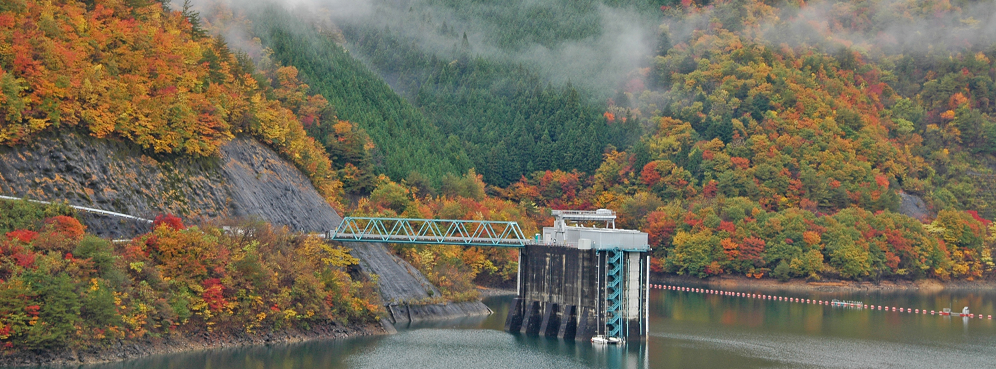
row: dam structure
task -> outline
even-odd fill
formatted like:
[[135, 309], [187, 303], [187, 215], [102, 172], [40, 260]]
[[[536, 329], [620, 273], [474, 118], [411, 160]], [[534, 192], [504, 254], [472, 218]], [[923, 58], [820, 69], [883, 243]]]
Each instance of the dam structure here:
[[648, 332], [649, 252], [648, 233], [615, 228], [616, 215], [612, 210], [600, 209], [595, 211], [553, 210], [554, 226], [544, 228], [541, 233], [528, 240], [516, 222], [496, 221], [345, 217], [338, 227], [327, 235], [328, 239], [344, 242], [406, 243], [517, 248], [519, 252], [517, 295], [505, 320], [505, 331], [570, 340], [589, 340], [596, 335], [631, 340], [645, 340]]

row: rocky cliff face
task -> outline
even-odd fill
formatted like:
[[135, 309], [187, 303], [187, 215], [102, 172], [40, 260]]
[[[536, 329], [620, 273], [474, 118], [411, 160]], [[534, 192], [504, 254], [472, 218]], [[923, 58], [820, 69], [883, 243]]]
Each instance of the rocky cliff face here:
[[[74, 134], [66, 134], [41, 139], [27, 146], [0, 149], [0, 194], [50, 201], [66, 200], [71, 204], [118, 212], [151, 219], [160, 214], [169, 213], [195, 220], [229, 217], [255, 217], [300, 231], [323, 232], [335, 227], [341, 219], [313, 188], [307, 178], [273, 151], [252, 139], [238, 138], [223, 146], [219, 157], [196, 159], [148, 155], [132, 144]], [[92, 232], [103, 235], [127, 237], [131, 227], [112, 220], [96, 219], [88, 224]]]
[[[272, 150], [251, 139], [237, 138], [222, 147], [219, 157], [200, 159], [149, 155], [132, 144], [74, 134], [65, 134], [41, 139], [29, 145], [0, 149], [0, 194], [49, 201], [67, 201], [71, 204], [128, 214], [148, 219], [164, 213], [176, 214], [194, 221], [225, 217], [254, 217], [304, 232], [324, 232], [335, 228], [342, 219], [314, 189], [306, 177]], [[364, 272], [377, 275], [383, 301], [391, 306], [392, 318], [395, 323], [473, 315], [485, 315], [491, 312], [480, 302], [432, 305], [414, 305], [409, 308], [405, 303], [439, 295], [439, 291], [411, 265], [391, 254], [381, 244], [351, 244]], [[148, 231], [148, 223], [82, 214], [90, 232], [103, 236], [121, 238]]]
[[440, 296], [441, 292], [433, 285], [414, 267], [402, 259], [390, 253], [383, 244], [375, 243], [346, 243], [352, 250], [353, 255], [360, 259], [360, 269], [369, 274], [376, 274], [382, 301], [387, 307], [388, 317], [392, 323], [402, 326], [422, 321], [455, 318], [467, 316], [489, 315], [492, 311], [480, 302], [472, 302], [437, 304], [427, 304], [423, 302], [435, 296]]

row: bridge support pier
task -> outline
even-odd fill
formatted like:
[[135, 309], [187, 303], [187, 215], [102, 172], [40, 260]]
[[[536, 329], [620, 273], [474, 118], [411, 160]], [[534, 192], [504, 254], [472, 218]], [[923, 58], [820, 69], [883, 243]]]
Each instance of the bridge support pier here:
[[561, 323], [556, 336], [560, 339], [569, 340], [573, 340], [577, 330], [577, 307], [573, 305], [567, 305], [562, 313]]
[[527, 304], [526, 314], [525, 312], [521, 332], [522, 333], [528, 335], [536, 335], [538, 334], [541, 322], [541, 315], [540, 313], [541, 305], [539, 301], [532, 301]]
[[559, 306], [555, 303], [548, 303], [544, 311], [542, 322], [539, 328], [539, 333], [547, 337], [556, 337], [558, 332], [560, 319], [558, 314]]
[[514, 298], [511, 308], [507, 316], [504, 329], [508, 332], [517, 332], [521, 329], [523, 321], [524, 300], [520, 298]]

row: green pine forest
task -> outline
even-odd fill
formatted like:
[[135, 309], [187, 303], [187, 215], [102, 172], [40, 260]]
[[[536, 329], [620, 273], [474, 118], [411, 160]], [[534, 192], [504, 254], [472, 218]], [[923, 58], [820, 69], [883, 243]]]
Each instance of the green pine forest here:
[[258, 17], [252, 17], [253, 31], [273, 53], [271, 57], [275, 62], [299, 68], [300, 78], [312, 86], [311, 93], [320, 94], [328, 100], [338, 118], [355, 123], [367, 131], [377, 148], [371, 159], [376, 163], [380, 172], [399, 180], [414, 172], [433, 179], [436, 185], [445, 173], [465, 173], [472, 165], [458, 137], [448, 135], [424, 116], [418, 109], [393, 91], [385, 82], [351, 55], [331, 37], [319, 33], [315, 29], [301, 25], [288, 12], [276, 7], [267, 7], [259, 10]]

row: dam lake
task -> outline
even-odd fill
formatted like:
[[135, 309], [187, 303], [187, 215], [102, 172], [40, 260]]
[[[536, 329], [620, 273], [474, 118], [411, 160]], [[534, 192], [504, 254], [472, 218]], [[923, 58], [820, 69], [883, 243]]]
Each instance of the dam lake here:
[[939, 311], [946, 307], [958, 312], [967, 305], [973, 314], [996, 315], [996, 291], [888, 292], [843, 293], [784, 291], [738, 291], [817, 300], [853, 300], [869, 305], [896, 307], [898, 312], [853, 308], [656, 289], [650, 292], [650, 336], [647, 342], [631, 342], [623, 347], [594, 347], [588, 342], [572, 342], [506, 333], [502, 329], [513, 296], [490, 297], [484, 300], [495, 315], [398, 327], [399, 334], [390, 335], [206, 351], [144, 358], [118, 363], [84, 366], [89, 369], [161, 369], [368, 368], [762, 368], [996, 368], [996, 324], [994, 320], [899, 312], [898, 307]]

